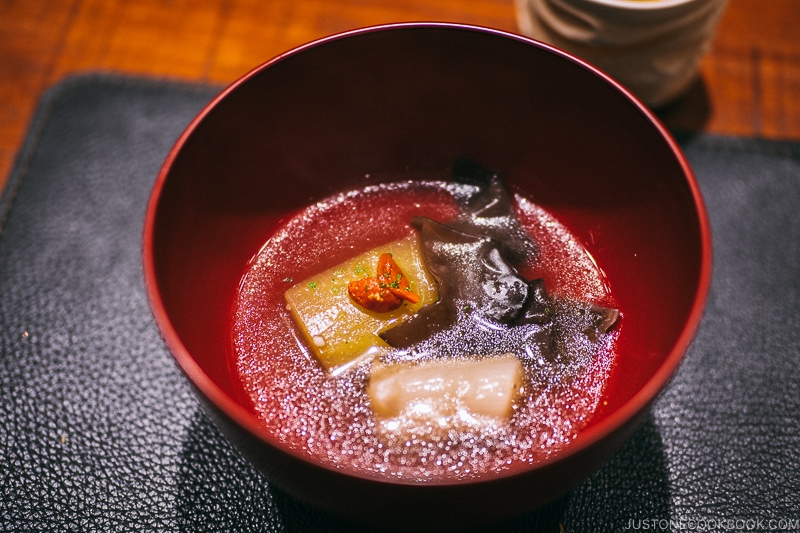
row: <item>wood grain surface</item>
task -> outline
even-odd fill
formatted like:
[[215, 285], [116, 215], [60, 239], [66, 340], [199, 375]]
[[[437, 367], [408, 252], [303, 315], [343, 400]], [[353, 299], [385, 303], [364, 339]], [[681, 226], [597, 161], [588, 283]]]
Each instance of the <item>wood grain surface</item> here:
[[[0, 0], [0, 189], [4, 185], [37, 103], [46, 88], [72, 74], [95, 71], [143, 75], [198, 82], [229, 83], [264, 61], [299, 44], [340, 31], [376, 24], [403, 21], [450, 21], [476, 24], [518, 32], [512, 0], [48, 0]], [[682, 99], [659, 113], [669, 127], [762, 138], [800, 140], [800, 0], [730, 0], [712, 48], [703, 61], [701, 81]]]

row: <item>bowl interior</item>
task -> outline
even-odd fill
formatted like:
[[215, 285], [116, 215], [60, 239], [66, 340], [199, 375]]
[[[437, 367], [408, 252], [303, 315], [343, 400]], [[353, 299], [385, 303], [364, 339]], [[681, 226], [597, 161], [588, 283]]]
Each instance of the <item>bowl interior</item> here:
[[448, 174], [456, 157], [467, 157], [503, 173], [508, 186], [553, 213], [583, 242], [607, 276], [625, 319], [618, 343], [619, 358], [605, 392], [605, 404], [584, 432], [595, 439], [651, 401], [676, 367], [699, 321], [710, 270], [710, 239], [699, 193], [684, 158], [656, 120], [623, 90], [586, 65], [542, 44], [493, 31], [443, 25], [401, 25], [346, 34], [304, 47], [255, 70], [225, 91], [194, 121], [172, 151], [156, 183], [145, 229], [145, 271], [156, 318], [177, 361], [201, 392], [227, 414], [267, 441], [271, 438], [231, 372], [229, 326], [232, 302], [245, 267], [281, 218], [335, 192], [364, 185], [367, 173], [374, 179], [413, 179], [419, 172]]

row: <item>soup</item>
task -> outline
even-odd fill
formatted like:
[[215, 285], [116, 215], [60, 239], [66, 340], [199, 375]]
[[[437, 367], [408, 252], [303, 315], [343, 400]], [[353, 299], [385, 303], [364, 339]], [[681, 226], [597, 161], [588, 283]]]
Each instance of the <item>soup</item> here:
[[[526, 197], [507, 195], [499, 178], [469, 163], [457, 165], [457, 180], [428, 176], [345, 191], [308, 207], [281, 223], [248, 266], [242, 279], [232, 318], [233, 360], [241, 382], [261, 418], [283, 443], [319, 458], [332, 466], [345, 465], [358, 471], [412, 481], [467, 479], [522, 463], [536, 464], [576, 437], [598, 407], [614, 358], [619, 327], [611, 287], [589, 253], [559, 221]], [[390, 254], [403, 269], [392, 273], [413, 296], [389, 310], [362, 309], [365, 299], [348, 303], [347, 288], [375, 277], [364, 265]], [[394, 386], [411, 396], [407, 383], [439, 383], [441, 397], [458, 406], [436, 417], [414, 415], [413, 410], [440, 408], [443, 403], [413, 403], [394, 411], [386, 406], [396, 401]], [[343, 315], [336, 310], [324, 327], [316, 327], [326, 308], [306, 312], [304, 292], [314, 296], [321, 292], [329, 306], [348, 305], [371, 320], [369, 327], [340, 320], [342, 335], [322, 334]], [[463, 384], [489, 374], [514, 385], [487, 406], [462, 394]], [[483, 274], [477, 278], [468, 271], [469, 256], [446, 251], [460, 247], [479, 251]], [[471, 278], [487, 280], [499, 296], [487, 298], [482, 290], [467, 287]], [[439, 326], [431, 330], [426, 315], [434, 316]]]

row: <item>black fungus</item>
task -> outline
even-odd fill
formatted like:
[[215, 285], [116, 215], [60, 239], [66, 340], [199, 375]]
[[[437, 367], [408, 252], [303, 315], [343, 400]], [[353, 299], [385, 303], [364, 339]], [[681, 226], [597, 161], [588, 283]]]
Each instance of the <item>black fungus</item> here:
[[553, 312], [553, 308], [545, 289], [543, 278], [539, 278], [528, 283], [528, 297], [519, 315], [514, 323], [515, 325], [534, 324], [542, 325], [547, 323], [551, 320]]
[[515, 214], [511, 196], [506, 189], [499, 175], [471, 161], [462, 158], [457, 160], [453, 169], [453, 178], [456, 183], [473, 186], [461, 190], [456, 199], [461, 208], [461, 213], [454, 220], [447, 222], [449, 226], [464, 233], [487, 236], [493, 239], [504, 257], [513, 263], [519, 263], [532, 260], [538, 251], [536, 245], [522, 226]]
[[384, 342], [407, 353], [436, 353], [440, 356], [451, 356], [466, 350], [471, 354], [484, 355], [511, 351], [526, 359], [554, 361], [570, 350], [575, 333], [594, 343], [615, 324], [619, 316], [618, 310], [586, 303], [561, 301], [548, 295], [542, 279], [527, 281], [520, 276], [513, 265], [530, 261], [538, 249], [515, 215], [511, 199], [497, 174], [469, 160], [459, 159], [454, 166], [454, 179], [460, 185], [453, 194], [461, 209], [460, 215], [444, 224], [420, 216], [411, 221], [419, 232], [424, 260], [438, 287], [439, 299], [434, 303], [425, 306], [405, 322], [380, 334]]
[[591, 341], [596, 342], [602, 334], [606, 333], [612, 328], [619, 318], [619, 309], [609, 308], [596, 305], [590, 304], [586, 313], [591, 317], [591, 322], [583, 331]]
[[439, 294], [439, 301], [422, 308], [417, 314], [402, 324], [385, 332], [380, 336], [393, 347], [407, 347], [428, 337], [432, 332], [453, 327], [460, 313], [488, 323], [511, 324], [519, 315], [528, 297], [528, 283], [504, 260], [493, 239], [485, 236], [471, 235], [424, 217], [417, 217], [411, 222], [419, 231], [422, 250], [426, 266], [436, 281]]

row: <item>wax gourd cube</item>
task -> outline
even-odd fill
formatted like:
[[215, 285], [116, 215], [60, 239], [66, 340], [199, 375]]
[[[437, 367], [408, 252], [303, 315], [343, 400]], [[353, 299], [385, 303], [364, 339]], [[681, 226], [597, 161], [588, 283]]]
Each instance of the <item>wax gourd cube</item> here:
[[[361, 358], [376, 354], [383, 349], [388, 349], [388, 345], [378, 336], [380, 332], [395, 326], [418, 311], [422, 306], [435, 302], [438, 297], [435, 281], [425, 267], [418, 236], [412, 236], [377, 247], [298, 283], [285, 292], [287, 307], [303, 335], [307, 345], [325, 369], [333, 371]], [[383, 313], [370, 311], [354, 303], [348, 293], [348, 283], [361, 278], [375, 276], [378, 259], [382, 253], [390, 253], [410, 284], [410, 289], [421, 298], [414, 304], [406, 302], [398, 309]]]

